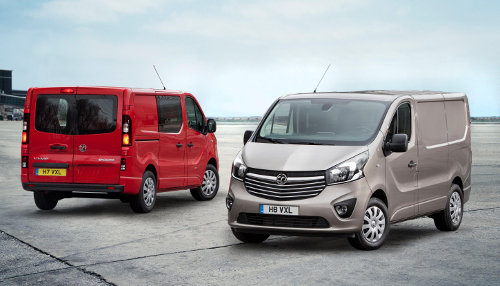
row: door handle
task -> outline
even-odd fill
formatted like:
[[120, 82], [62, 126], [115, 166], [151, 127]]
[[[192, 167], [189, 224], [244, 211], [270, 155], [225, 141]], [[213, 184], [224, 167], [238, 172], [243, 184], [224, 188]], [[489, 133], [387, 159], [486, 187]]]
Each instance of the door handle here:
[[411, 161], [408, 163], [408, 167], [411, 168], [418, 166], [417, 165], [417, 163], [413, 161]]
[[179, 143], [175, 145], [177, 146], [175, 147], [179, 147], [179, 148], [183, 146], [183, 144]]
[[186, 146], [191, 147], [195, 146], [193, 145], [195, 144], [190, 143]]
[[52, 144], [54, 145], [50, 145], [50, 149], [57, 150], [64, 150], [68, 147], [66, 145]]

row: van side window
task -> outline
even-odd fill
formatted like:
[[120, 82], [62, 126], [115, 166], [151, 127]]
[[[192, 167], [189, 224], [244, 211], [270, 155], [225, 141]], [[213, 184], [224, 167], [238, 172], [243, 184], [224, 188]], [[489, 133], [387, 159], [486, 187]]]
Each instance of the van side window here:
[[189, 128], [193, 129], [201, 133], [204, 133], [205, 124], [204, 123], [205, 121], [202, 113], [200, 108], [199, 107], [193, 99], [189, 97], [185, 98], [186, 107], [186, 111], [188, 123]]
[[61, 134], [71, 134], [71, 125], [68, 118], [70, 113], [70, 105], [67, 99], [60, 95], [39, 95], [36, 104], [35, 127], [38, 131]]
[[407, 134], [408, 138], [410, 142], [412, 129], [411, 122], [411, 108], [409, 103], [404, 103], [398, 107], [397, 111], [392, 120], [387, 133], [387, 142], [391, 142], [393, 134]]
[[158, 113], [158, 131], [168, 133], [177, 133], [180, 131], [182, 124], [182, 112], [181, 101], [180, 97], [176, 96], [156, 96], [157, 105]]

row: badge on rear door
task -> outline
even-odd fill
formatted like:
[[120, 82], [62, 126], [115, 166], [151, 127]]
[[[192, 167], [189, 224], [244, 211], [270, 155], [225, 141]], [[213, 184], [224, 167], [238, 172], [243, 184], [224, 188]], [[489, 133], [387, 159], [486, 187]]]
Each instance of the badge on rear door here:
[[81, 152], [85, 152], [87, 150], [87, 146], [85, 144], [81, 144], [79, 147], [79, 149]]

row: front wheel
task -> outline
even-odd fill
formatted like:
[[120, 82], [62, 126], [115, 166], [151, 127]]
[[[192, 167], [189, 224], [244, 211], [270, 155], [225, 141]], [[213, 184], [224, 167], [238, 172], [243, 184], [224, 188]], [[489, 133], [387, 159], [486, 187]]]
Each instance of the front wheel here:
[[190, 190], [193, 198], [199, 201], [204, 201], [213, 199], [216, 195], [218, 191], [219, 185], [219, 176], [216, 167], [210, 164], [208, 164], [204, 173], [203, 181], [201, 186]]
[[450, 189], [448, 196], [446, 208], [442, 211], [432, 216], [434, 220], [435, 225], [438, 230], [445, 231], [454, 231], [458, 229], [461, 223], [463, 214], [463, 205], [462, 194], [460, 186], [453, 184]]
[[377, 198], [371, 198], [366, 209], [364, 216], [362, 228], [360, 232], [354, 234], [354, 237], [349, 237], [348, 239], [350, 244], [357, 249], [366, 250], [374, 250], [379, 248], [384, 242], [389, 232], [390, 228], [387, 207], [383, 202]]
[[137, 213], [146, 213], [150, 212], [153, 208], [155, 204], [157, 193], [157, 187], [156, 178], [154, 174], [150, 171], [146, 171], [143, 175], [142, 183], [140, 190], [138, 194], [130, 198], [130, 205], [133, 211]]
[[246, 243], [260, 243], [266, 240], [270, 235], [268, 234], [260, 234], [241, 232], [236, 229], [232, 228], [231, 228], [233, 235], [239, 240]]
[[41, 210], [50, 210], [54, 209], [58, 202], [58, 199], [54, 196], [49, 193], [41, 192], [36, 191], [38, 192], [34, 192], [34, 200], [37, 207]]

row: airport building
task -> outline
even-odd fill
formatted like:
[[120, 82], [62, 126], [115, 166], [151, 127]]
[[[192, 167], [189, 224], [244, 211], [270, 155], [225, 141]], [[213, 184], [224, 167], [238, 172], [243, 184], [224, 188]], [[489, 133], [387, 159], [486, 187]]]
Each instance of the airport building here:
[[0, 70], [0, 120], [22, 120], [24, 104], [27, 92], [26, 90], [18, 90], [12, 89], [12, 70]]

